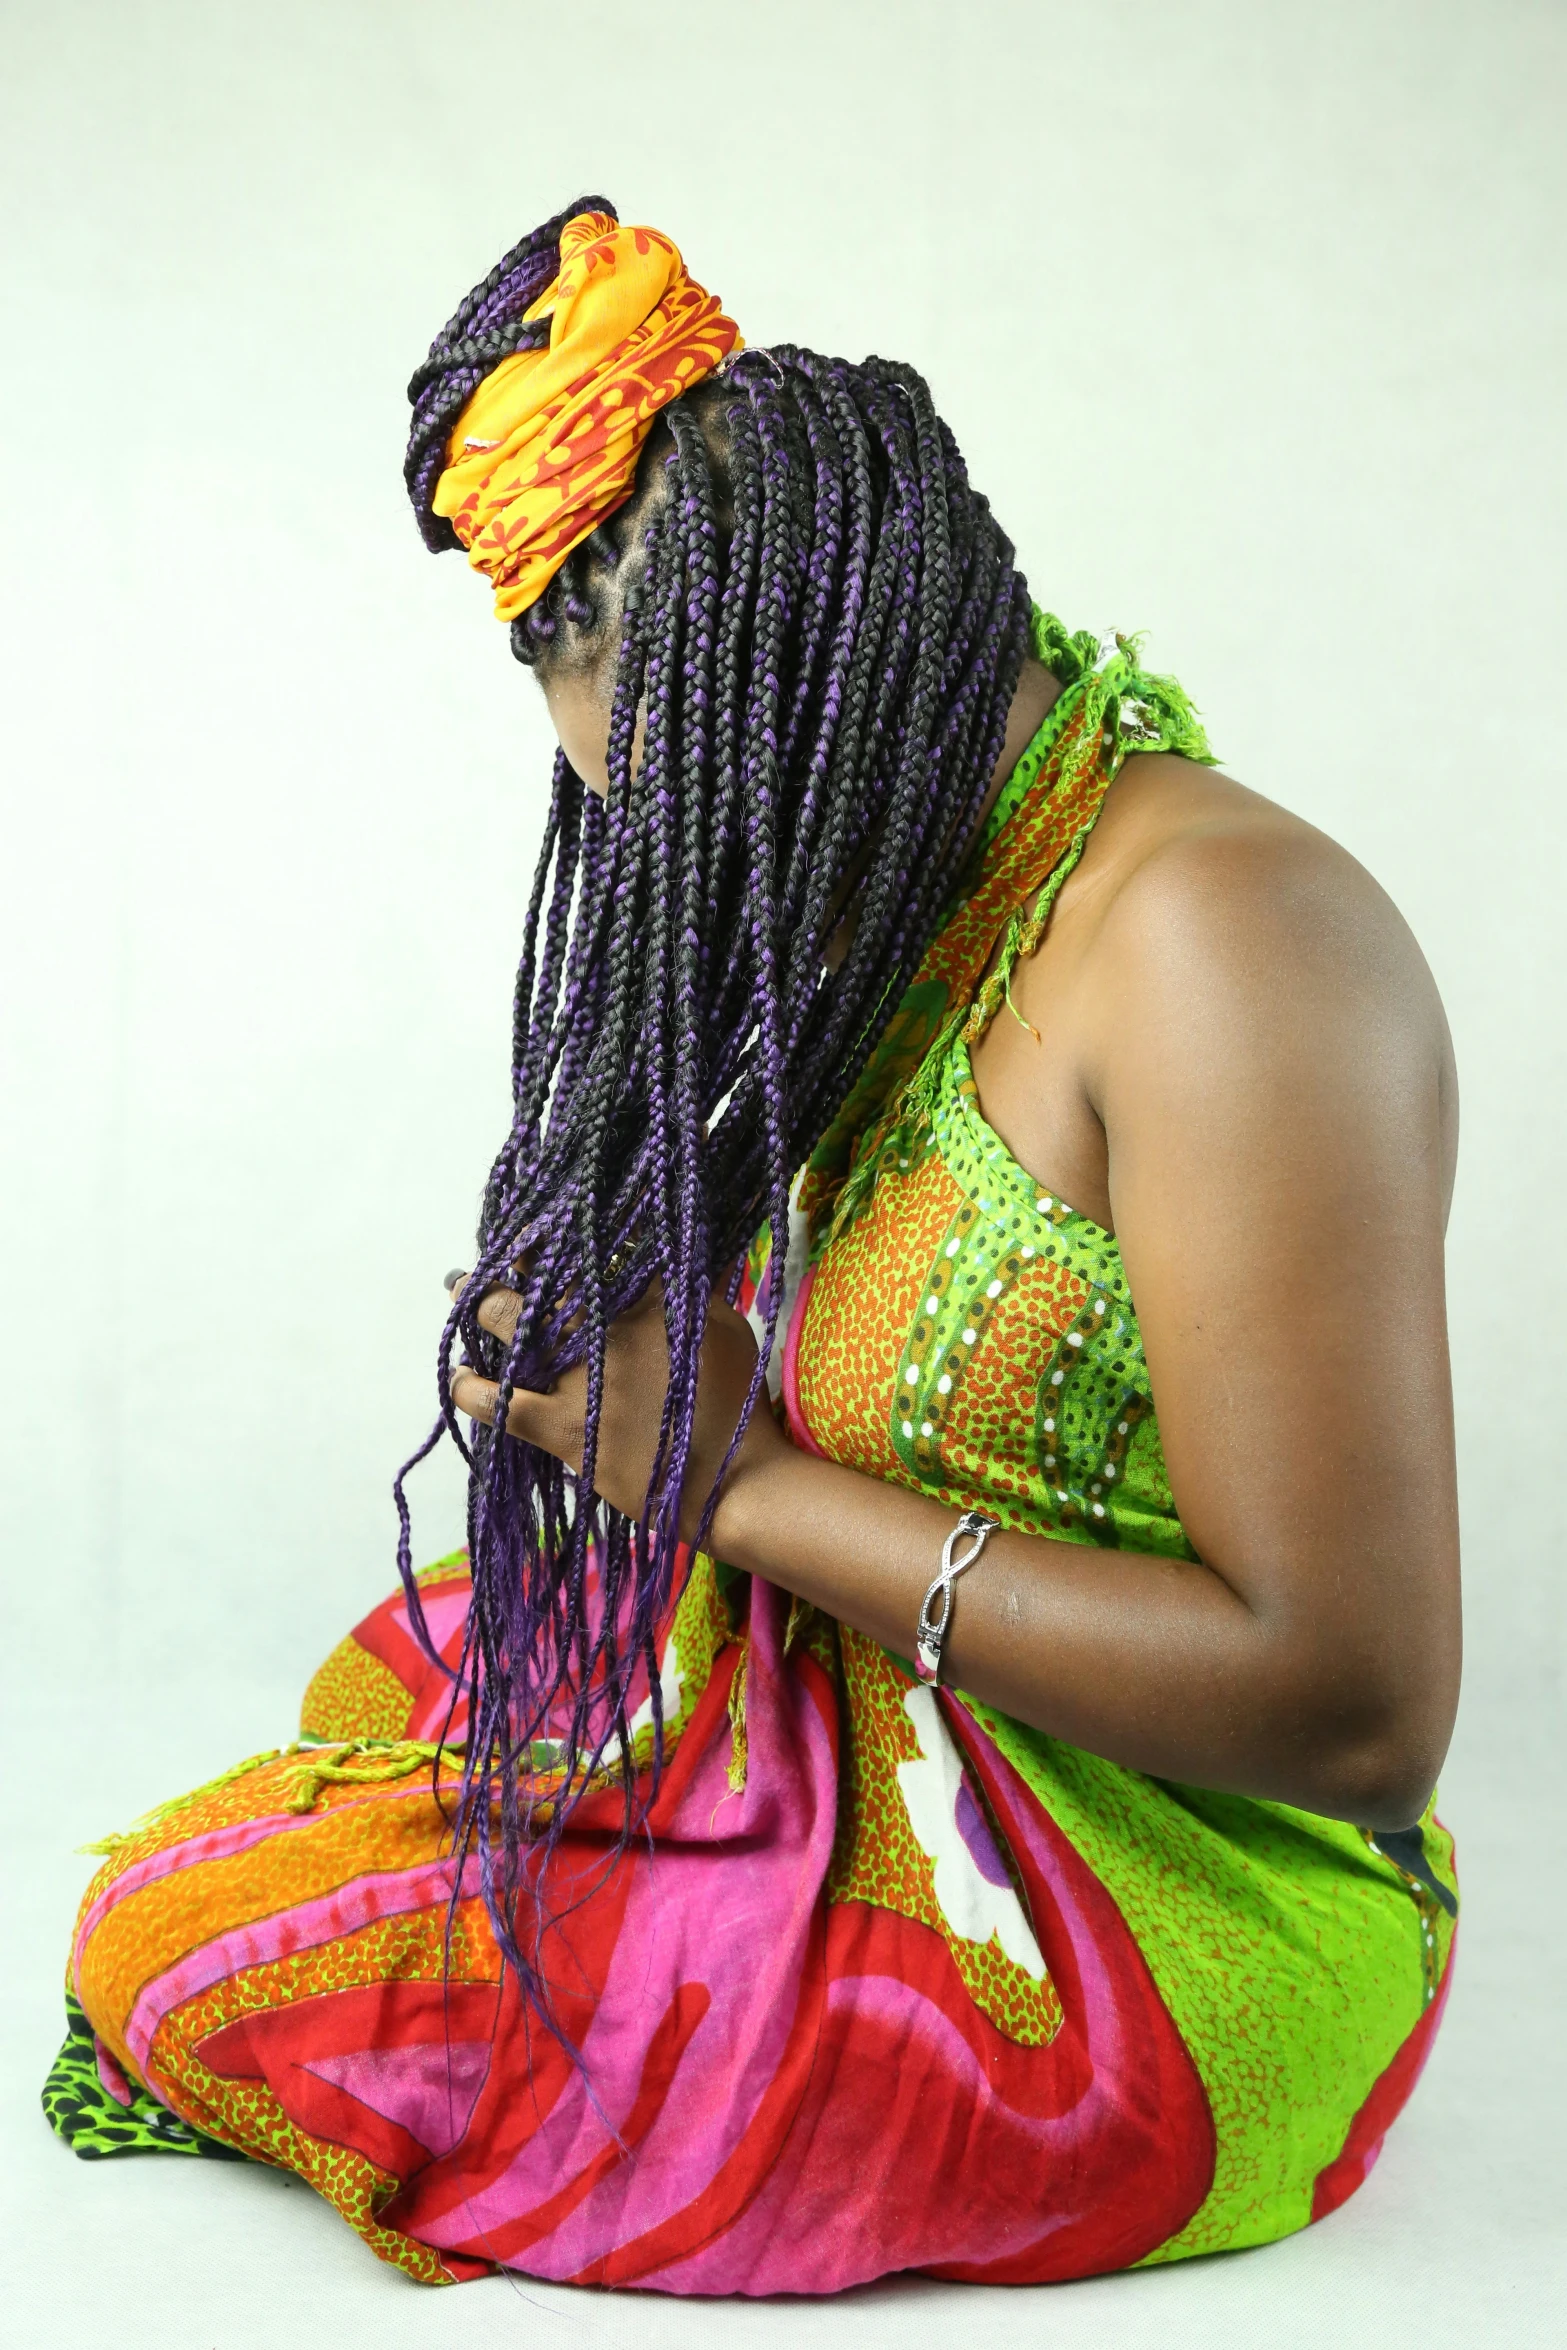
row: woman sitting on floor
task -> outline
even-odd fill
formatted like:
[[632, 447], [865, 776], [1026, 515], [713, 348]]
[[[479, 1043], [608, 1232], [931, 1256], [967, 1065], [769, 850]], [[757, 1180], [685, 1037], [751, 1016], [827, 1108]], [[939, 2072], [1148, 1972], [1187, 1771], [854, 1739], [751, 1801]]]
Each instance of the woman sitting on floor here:
[[1450, 1843], [1429, 1808], [1458, 1693], [1458, 1570], [1441, 1258], [1457, 1125], [1451, 1052], [1433, 982], [1398, 914], [1347, 854], [1216, 770], [1189, 702], [1120, 635], [1072, 634], [1030, 602], [1010, 547], [912, 368], [745, 346], [667, 240], [590, 199], [526, 238], [467, 299], [414, 378], [408, 485], [428, 545], [465, 547], [543, 690], [562, 745], [516, 995], [513, 1125], [489, 1178], [472, 1274], [453, 1276], [437, 1426], [472, 1454], [469, 1548], [415, 1576], [374, 1610], [310, 1684], [300, 1746], [243, 1765], [116, 1840], [84, 1903], [71, 1964], [78, 2011], [46, 2102], [83, 2153], [141, 2144], [240, 2154], [298, 2170], [389, 2260], [433, 2283], [489, 2269], [682, 2293], [826, 2292], [900, 2269], [1011, 2283], [1060, 2278], [1279, 2238], [1353, 2193], [1418, 2075], [1443, 2006], [1455, 1910]]

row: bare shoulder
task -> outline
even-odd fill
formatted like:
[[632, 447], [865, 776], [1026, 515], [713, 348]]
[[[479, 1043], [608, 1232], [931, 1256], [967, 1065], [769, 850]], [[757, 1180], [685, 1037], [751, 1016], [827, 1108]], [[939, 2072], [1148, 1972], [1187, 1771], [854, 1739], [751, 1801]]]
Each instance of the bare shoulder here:
[[1358, 997], [1378, 1019], [1396, 1014], [1432, 1045], [1447, 1048], [1446, 1025], [1433, 977], [1409, 926], [1385, 890], [1348, 850], [1303, 819], [1221, 772], [1170, 755], [1144, 754], [1126, 762], [1083, 861], [1100, 953], [1128, 971], [1168, 978], [1172, 961], [1213, 984], [1248, 983], [1264, 999], [1297, 980], [1328, 991], [1335, 1001]]
[[1265, 1094], [1298, 1081], [1309, 1095], [1324, 1087], [1356, 1094], [1367, 1084], [1431, 1102], [1449, 1179], [1456, 1144], [1457, 1092], [1449, 1030], [1433, 977], [1410, 928], [1385, 890], [1346, 849], [1301, 818], [1218, 771], [1165, 754], [1139, 754], [1120, 773], [1062, 906], [1063, 927], [1072, 932], [1102, 1076], [1119, 1067], [1144, 1084], [1152, 1057], [1190, 1082], [1204, 1066], [1226, 1067], [1242, 1085], [1272, 1075]]

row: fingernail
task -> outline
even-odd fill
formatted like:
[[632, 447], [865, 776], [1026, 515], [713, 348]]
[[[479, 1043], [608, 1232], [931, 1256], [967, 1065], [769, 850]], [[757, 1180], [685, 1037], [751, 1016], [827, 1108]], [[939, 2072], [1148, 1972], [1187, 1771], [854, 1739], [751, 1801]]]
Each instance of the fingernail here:
[[450, 1294], [466, 1283], [468, 1276], [467, 1270], [459, 1267], [448, 1271], [444, 1277], [444, 1285]]

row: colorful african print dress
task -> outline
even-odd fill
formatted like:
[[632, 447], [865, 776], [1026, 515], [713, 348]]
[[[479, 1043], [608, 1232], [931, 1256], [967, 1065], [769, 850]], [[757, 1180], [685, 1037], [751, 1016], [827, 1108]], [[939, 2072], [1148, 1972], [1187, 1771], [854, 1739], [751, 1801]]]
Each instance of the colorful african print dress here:
[[[667, 1759], [642, 1842], [607, 1869], [620, 1794], [586, 1797], [556, 1858], [551, 1983], [581, 2070], [528, 2018], [471, 1878], [455, 1887], [447, 1819], [431, 1788], [451, 1685], [415, 1641], [401, 1592], [370, 1613], [310, 1683], [300, 1746], [246, 1763], [115, 1840], [85, 1896], [71, 1954], [72, 2033], [44, 2097], [55, 2126], [85, 2155], [141, 2146], [250, 2158], [300, 2172], [386, 2261], [437, 2284], [503, 2265], [551, 2279], [699, 2294], [827, 2292], [904, 2268], [968, 2280], [1045, 2281], [1268, 2241], [1335, 2209], [1364, 2179], [1429, 2050], [1447, 1986], [1456, 1907], [1450, 1840], [1431, 1818], [1395, 1837], [1277, 1805], [1158, 1780], [1064, 1745], [956, 1692], [922, 1687], [903, 1658], [770, 1586], [697, 1556], [657, 1645]], [[1086, 839], [1120, 759], [1143, 746], [1207, 752], [1179, 689], [1140, 670], [1133, 645], [1075, 637], [1036, 615], [1036, 648], [1066, 688], [1000, 798], [959, 898], [877, 1056], [805, 1174], [780, 1407], [801, 1446], [1044, 1537], [1191, 1559], [1167, 1480], [1138, 1323], [1115, 1240], [1023, 1172], [980, 1113], [968, 1052]], [[455, 1660], [469, 1596], [461, 1555], [420, 1578], [432, 1639]], [[637, 1753], [649, 1757], [653, 1707], [644, 1689]]]

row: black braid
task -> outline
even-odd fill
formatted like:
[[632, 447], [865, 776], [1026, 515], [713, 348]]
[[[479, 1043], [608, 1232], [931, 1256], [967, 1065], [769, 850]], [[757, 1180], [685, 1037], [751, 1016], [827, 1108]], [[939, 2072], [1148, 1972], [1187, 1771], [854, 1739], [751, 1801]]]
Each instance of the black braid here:
[[[628, 501], [584, 541], [512, 629], [513, 650], [546, 677], [581, 673], [610, 692], [606, 801], [590, 798], [562, 755], [531, 897], [513, 1012], [515, 1117], [487, 1185], [474, 1277], [450, 1318], [440, 1374], [443, 1424], [469, 1454], [474, 1599], [463, 1666], [471, 1724], [458, 1822], [460, 1848], [474, 1851], [502, 1950], [537, 1994], [537, 1941], [519, 1930], [533, 1742], [557, 1740], [567, 1789], [532, 1829], [540, 1872], [587, 1779], [613, 1764], [629, 1835], [661, 1767], [656, 1635], [688, 1553], [678, 1540], [709, 1295], [766, 1220], [781, 1236], [793, 1177], [857, 1081], [951, 901], [992, 776], [1027, 644], [1028, 600], [1006, 541], [914, 370], [874, 359], [857, 366], [788, 347], [747, 353], [667, 407], [648, 436]], [[521, 314], [545, 284], [567, 212], [518, 246], [459, 310], [418, 375], [408, 477], [428, 543], [445, 544], [429, 506], [452, 427], [493, 348], [520, 349]], [[595, 1499], [594, 1468], [609, 1328], [658, 1279], [671, 1361], [656, 1462], [643, 1510], [628, 1520]], [[451, 1407], [449, 1354], [454, 1343], [505, 1386], [543, 1386], [573, 1361], [588, 1370], [587, 1436], [581, 1478], [514, 1439], [464, 1433]], [[475, 1304], [497, 1282], [522, 1286], [523, 1310], [509, 1346], [478, 1327]], [[757, 1302], [765, 1335], [746, 1412], [755, 1406], [777, 1333], [782, 1247]], [[854, 937], [836, 973], [822, 967], [846, 878], [859, 870]], [[640, 1781], [631, 1766], [630, 1721], [641, 1691], [651, 1706], [653, 1747]]]
[[548, 320], [526, 323], [523, 316], [558, 273], [560, 235], [567, 222], [582, 212], [597, 211], [619, 219], [607, 197], [585, 195], [523, 238], [467, 296], [435, 339], [426, 358], [411, 376], [406, 393], [414, 411], [403, 475], [426, 545], [437, 552], [460, 544], [448, 520], [431, 512], [429, 501], [439, 474], [446, 464], [450, 433], [480, 382], [504, 357], [549, 343]]

